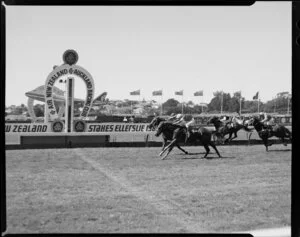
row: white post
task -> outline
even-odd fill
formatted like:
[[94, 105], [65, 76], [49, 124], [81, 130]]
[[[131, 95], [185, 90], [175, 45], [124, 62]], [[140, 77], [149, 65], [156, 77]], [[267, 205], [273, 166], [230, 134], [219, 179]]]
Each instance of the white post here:
[[163, 114], [163, 95], [161, 95], [161, 117]]
[[290, 97], [288, 95], [287, 99], [288, 97], [288, 105], [287, 110], [287, 114], [289, 114], [289, 107], [290, 101]]
[[241, 112], [242, 110], [241, 106], [242, 102], [241, 104], [242, 98], [240, 95], [240, 99], [239, 103], [240, 101], [240, 106], [239, 113], [241, 116]]
[[182, 95], [182, 115], [183, 113], [183, 93]]
[[44, 113], [44, 123], [48, 123], [49, 121], [49, 115], [48, 106], [45, 102]]
[[223, 90], [221, 93], [221, 115], [223, 112]]

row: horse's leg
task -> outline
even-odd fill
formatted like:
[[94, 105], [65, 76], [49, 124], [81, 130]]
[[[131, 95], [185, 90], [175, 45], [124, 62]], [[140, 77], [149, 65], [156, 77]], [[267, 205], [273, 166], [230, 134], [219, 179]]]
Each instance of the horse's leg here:
[[283, 136], [281, 139], [283, 143], [284, 146], [287, 146], [287, 142], [285, 140]]
[[271, 146], [272, 145], [271, 141], [269, 144], [268, 139], [269, 138], [265, 138], [264, 137], [263, 142], [266, 148], [266, 151], [268, 151], [268, 146]]
[[208, 144], [203, 144], [204, 147], [206, 151], [206, 153], [203, 158], [206, 158], [210, 151]]
[[163, 161], [168, 155], [174, 147], [174, 145], [173, 145], [171, 146], [170, 146], [167, 152], [162, 158]]
[[235, 139], [236, 137], [237, 139], [237, 131], [235, 131], [234, 134], [235, 135], [231, 140]]
[[230, 132], [229, 135], [230, 136], [226, 139], [225, 140], [223, 144], [229, 142], [232, 136], [232, 132]]
[[167, 145], [164, 149], [160, 154], [160, 157], [169, 147], [173, 146], [176, 141], [176, 139], [177, 138], [173, 139], [171, 143]]
[[209, 144], [212, 148], [213, 146], [213, 148], [216, 152], [220, 158], [222, 157], [217, 149], [216, 144], [215, 146], [214, 142], [210, 141]]
[[159, 156], [161, 156], [166, 146], [167, 142], [166, 138], [165, 140], [164, 138], [163, 143], [162, 150], [159, 154]]
[[184, 152], [186, 154], [188, 154], [188, 152], [186, 151], [177, 144], [176, 143], [177, 148]]
[[250, 139], [252, 135], [252, 132], [249, 132], [247, 133], [248, 145], [250, 145]]
[[228, 142], [229, 144], [233, 139], [237, 138], [237, 131], [235, 131], [233, 132], [234, 136], [233, 138], [232, 136], [231, 140], [230, 138]]

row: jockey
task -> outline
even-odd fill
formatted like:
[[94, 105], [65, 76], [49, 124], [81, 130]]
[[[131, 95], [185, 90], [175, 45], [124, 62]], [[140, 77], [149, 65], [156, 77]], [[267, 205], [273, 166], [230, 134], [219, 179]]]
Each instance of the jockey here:
[[244, 119], [242, 119], [240, 114], [239, 113], [235, 113], [232, 117], [231, 119], [232, 123], [232, 127], [235, 125], [239, 124], [240, 125], [244, 125]]
[[174, 113], [173, 112], [167, 120], [168, 121], [175, 121], [176, 120], [176, 116], [178, 116]]
[[176, 115], [176, 119], [173, 123], [181, 126], [185, 128], [187, 133], [186, 136], [185, 142], [187, 142], [187, 141], [190, 136], [192, 128], [192, 124], [193, 126], [195, 123], [195, 121], [192, 115], [186, 115], [178, 114]]
[[265, 119], [266, 114], [265, 114], [262, 112], [260, 112], [258, 116], [260, 121], [263, 121], [261, 120]]
[[260, 121], [267, 127], [265, 128], [269, 128], [272, 129], [275, 124], [274, 118], [269, 114], [265, 113], [264, 112], [264, 116], [263, 120]]
[[232, 119], [234, 118], [230, 118], [228, 115], [224, 115], [222, 119], [219, 120], [224, 123], [228, 128], [233, 127], [233, 124]]

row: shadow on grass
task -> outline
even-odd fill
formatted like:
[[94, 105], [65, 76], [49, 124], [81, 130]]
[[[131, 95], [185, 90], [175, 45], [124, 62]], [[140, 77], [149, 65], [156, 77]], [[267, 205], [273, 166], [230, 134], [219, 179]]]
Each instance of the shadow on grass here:
[[292, 151], [292, 149], [278, 149], [274, 150], [270, 150], [267, 152], [285, 152]]
[[187, 156], [194, 155], [199, 155], [203, 154], [204, 156], [205, 152], [199, 152], [197, 153], [187, 153], [189, 154], [180, 153], [179, 155]]
[[[205, 154], [205, 152], [201, 153], [196, 153], [182, 154], [186, 156], [184, 157], [179, 158], [183, 160], [192, 159], [209, 159], [207, 160], [216, 159], [234, 159], [237, 157], [225, 156], [220, 157], [215, 153], [209, 153], [207, 157], [203, 157]], [[186, 157], [189, 155], [203, 155], [201, 156]], [[212, 158], [212, 155], [216, 155], [214, 156]]]

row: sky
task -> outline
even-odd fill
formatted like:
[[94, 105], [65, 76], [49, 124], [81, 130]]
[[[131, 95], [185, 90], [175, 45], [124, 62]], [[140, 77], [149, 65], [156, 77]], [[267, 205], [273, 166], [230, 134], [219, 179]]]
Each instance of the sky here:
[[[240, 91], [246, 100], [251, 100], [258, 90], [261, 101], [265, 102], [275, 97], [278, 92], [287, 91], [291, 92], [291, 2], [256, 2], [253, 6], [230, 6], [226, 7], [208, 6], [146, 6], [80, 6], [6, 6], [6, 106], [13, 105], [27, 104], [25, 93], [45, 84], [46, 79], [54, 65], [62, 65], [62, 54], [68, 49], [75, 49], [79, 56], [78, 65], [86, 69], [93, 77], [95, 84], [95, 96], [106, 90], [109, 100], [138, 99], [164, 101], [172, 97], [178, 100], [209, 103], [213, 96], [213, 92], [223, 90], [226, 94]], [[85, 98], [86, 94], [85, 84], [79, 77], [75, 82], [75, 98]], [[163, 97], [152, 97], [152, 91], [163, 89]], [[130, 96], [129, 92], [141, 89], [141, 96]], [[192, 93], [203, 89], [204, 97], [195, 97]], [[183, 97], [173, 95], [178, 90], [184, 90]], [[56, 82], [56, 86], [63, 89], [63, 85]]]

